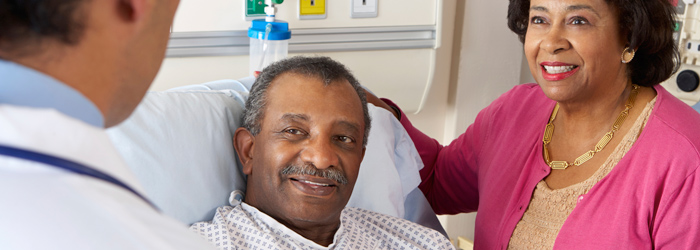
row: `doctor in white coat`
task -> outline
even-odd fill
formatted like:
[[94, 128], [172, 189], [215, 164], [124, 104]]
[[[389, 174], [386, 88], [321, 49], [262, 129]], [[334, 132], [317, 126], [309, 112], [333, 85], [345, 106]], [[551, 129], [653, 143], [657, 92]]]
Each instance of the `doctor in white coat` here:
[[103, 129], [115, 125], [128, 117], [141, 100], [157, 72], [163, 59], [174, 14], [179, 0], [0, 0], [0, 249], [208, 249], [212, 246], [187, 230], [185, 225], [160, 214], [141, 194], [142, 189], [111, 144]]

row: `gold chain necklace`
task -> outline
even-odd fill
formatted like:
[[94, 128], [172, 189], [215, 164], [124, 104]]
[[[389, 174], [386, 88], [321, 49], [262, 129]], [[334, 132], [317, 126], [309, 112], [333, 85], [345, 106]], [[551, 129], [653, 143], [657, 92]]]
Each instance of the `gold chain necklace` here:
[[621, 126], [629, 114], [629, 110], [632, 108], [637, 95], [639, 86], [633, 83], [631, 92], [624, 109], [620, 114], [609, 132], [604, 135], [596, 145], [594, 149], [587, 152], [576, 158], [574, 162], [570, 163], [566, 161], [551, 161], [547, 147], [552, 138], [554, 127], [553, 122], [558, 112], [559, 104], [557, 103], [545, 128], [545, 131], [543, 137], [543, 151], [545, 162], [553, 169], [565, 169], [571, 166], [579, 166], [592, 158], [596, 153], [601, 151], [611, 140], [615, 132], [619, 130]]

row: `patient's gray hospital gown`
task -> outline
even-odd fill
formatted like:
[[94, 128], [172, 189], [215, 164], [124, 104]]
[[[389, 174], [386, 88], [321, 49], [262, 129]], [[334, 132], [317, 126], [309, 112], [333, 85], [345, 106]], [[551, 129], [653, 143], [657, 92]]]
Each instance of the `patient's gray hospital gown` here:
[[300, 250], [313, 249], [434, 249], [454, 249], [448, 239], [437, 231], [427, 228], [406, 220], [358, 208], [345, 208], [341, 215], [341, 224], [335, 236], [334, 241], [330, 246], [325, 247], [303, 237], [252, 206], [243, 203], [234, 207], [228, 206], [219, 207], [212, 222], [199, 222], [192, 225], [190, 229], [206, 238], [220, 249], [226, 250], [241, 249], [296, 249]]

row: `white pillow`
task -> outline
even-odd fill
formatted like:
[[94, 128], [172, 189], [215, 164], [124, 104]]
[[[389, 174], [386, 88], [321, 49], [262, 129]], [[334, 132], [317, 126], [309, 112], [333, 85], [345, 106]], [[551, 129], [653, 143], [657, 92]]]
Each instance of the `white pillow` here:
[[231, 90], [216, 91], [149, 92], [130, 118], [121, 124], [107, 131], [114, 144], [143, 186], [147, 197], [165, 214], [188, 224], [200, 221], [212, 220], [216, 207], [228, 204], [229, 193], [233, 190], [245, 190], [245, 178], [238, 165], [238, 161], [232, 145], [232, 132], [241, 125], [241, 117], [244, 104], [239, 94]]
[[420, 184], [421, 180], [418, 172], [423, 166], [415, 147], [400, 123], [386, 110], [368, 103], [368, 108], [372, 122], [365, 155], [360, 168], [357, 183], [354, 188], [353, 193], [347, 206], [358, 207], [402, 218], [405, 214], [404, 202], [408, 194]]

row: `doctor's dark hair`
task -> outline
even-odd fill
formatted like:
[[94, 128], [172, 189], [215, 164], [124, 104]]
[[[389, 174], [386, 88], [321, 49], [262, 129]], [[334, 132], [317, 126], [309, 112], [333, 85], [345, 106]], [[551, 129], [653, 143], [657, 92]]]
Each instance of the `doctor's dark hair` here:
[[[669, 78], [679, 68], [680, 56], [673, 35], [675, 9], [669, 0], [604, 0], [618, 12], [619, 29], [623, 38], [627, 40], [629, 48], [637, 49], [634, 58], [628, 65], [627, 73], [633, 83], [643, 86], [654, 86]], [[507, 17], [509, 28], [520, 37], [520, 41], [524, 42], [529, 22], [530, 0], [510, 0]]]
[[[348, 69], [340, 63], [328, 57], [309, 57], [297, 56], [275, 62], [264, 69], [255, 81], [249, 94], [243, 116], [243, 126], [255, 136], [261, 131], [261, 122], [263, 117], [266, 104], [266, 93], [273, 80], [284, 73], [293, 73], [320, 79], [327, 85], [331, 84], [335, 81], [344, 79], [348, 81], [355, 90], [361, 101], [363, 111], [365, 128], [362, 145], [366, 148], [371, 124], [371, 119], [368, 112], [366, 97], [364, 90], [360, 84]], [[320, 105], [322, 100], [318, 100]]]
[[85, 26], [84, 21], [85, 14], [82, 10], [84, 5], [91, 0], [0, 0], [0, 50], [14, 55], [20, 56], [37, 51], [37, 47], [46, 39], [52, 39], [67, 45], [72, 45], [77, 44], [82, 35]]

